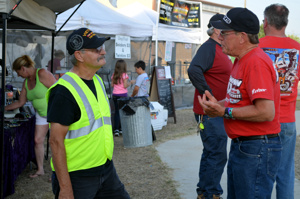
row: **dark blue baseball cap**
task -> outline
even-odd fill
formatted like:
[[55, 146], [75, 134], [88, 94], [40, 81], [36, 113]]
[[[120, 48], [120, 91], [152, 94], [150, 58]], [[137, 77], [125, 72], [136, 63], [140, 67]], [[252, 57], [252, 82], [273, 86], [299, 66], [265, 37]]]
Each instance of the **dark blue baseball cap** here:
[[215, 28], [223, 30], [234, 30], [240, 32], [245, 32], [251, 34], [258, 34], [260, 29], [259, 25], [259, 21], [256, 15], [251, 11], [246, 8], [242, 8], [236, 7], [238, 8], [233, 8], [227, 12], [227, 13], [223, 18], [222, 20], [214, 21], [211, 22], [212, 26]]
[[222, 20], [224, 16], [223, 14], [217, 14], [219, 13], [216, 14], [211, 17], [207, 26], [208, 28], [212, 27], [211, 22], [214, 21]]
[[69, 36], [67, 40], [67, 49], [69, 54], [71, 55], [76, 51], [83, 49], [95, 49], [103, 45], [104, 42], [110, 39], [110, 37], [99, 37], [89, 29], [87, 28], [80, 28], [80, 29], [73, 31]]

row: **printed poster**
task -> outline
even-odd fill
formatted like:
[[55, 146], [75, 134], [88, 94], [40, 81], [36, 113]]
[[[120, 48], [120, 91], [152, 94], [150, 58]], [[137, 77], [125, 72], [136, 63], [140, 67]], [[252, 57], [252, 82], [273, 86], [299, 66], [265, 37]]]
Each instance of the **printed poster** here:
[[292, 87], [296, 86], [298, 85], [295, 85], [298, 71], [299, 69], [298, 63], [299, 57], [299, 51], [295, 49], [287, 49], [267, 48], [263, 48], [264, 52], [267, 53], [273, 62], [274, 68], [277, 68], [276, 69], [278, 73], [278, 80], [280, 83], [281, 96], [291, 95], [292, 91]]
[[200, 28], [201, 26], [200, 13], [200, 3], [181, 0], [161, 0], [160, 8], [159, 23], [175, 26], [190, 28]]
[[115, 58], [124, 59], [131, 59], [131, 49], [130, 40], [130, 36], [126, 36], [116, 35], [115, 42]]
[[171, 41], [166, 41], [165, 54], [165, 61], [171, 61], [172, 57], [172, 50], [173, 42]]

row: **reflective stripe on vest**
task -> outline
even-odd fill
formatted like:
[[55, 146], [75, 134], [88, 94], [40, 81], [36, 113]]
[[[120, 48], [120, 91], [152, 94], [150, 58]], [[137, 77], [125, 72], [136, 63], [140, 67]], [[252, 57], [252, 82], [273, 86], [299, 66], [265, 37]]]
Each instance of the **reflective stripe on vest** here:
[[[111, 118], [109, 117], [102, 117], [96, 120], [94, 115], [93, 110], [85, 94], [82, 89], [78, 84], [73, 78], [66, 74], [61, 78], [63, 79], [71, 84], [79, 95], [83, 102], [89, 121], [90, 126], [86, 126], [76, 130], [69, 130], [65, 137], [65, 139], [72, 139], [87, 135], [97, 129], [103, 126], [103, 124], [110, 125], [111, 125]], [[109, 104], [109, 102], [106, 95], [104, 87], [101, 80], [96, 76], [101, 86], [105, 96], [106, 96], [107, 103]]]

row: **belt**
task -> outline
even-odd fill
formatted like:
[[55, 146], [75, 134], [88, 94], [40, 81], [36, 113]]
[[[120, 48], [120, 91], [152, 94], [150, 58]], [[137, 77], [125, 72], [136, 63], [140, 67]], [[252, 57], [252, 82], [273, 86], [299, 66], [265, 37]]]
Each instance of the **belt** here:
[[240, 141], [255, 140], [265, 139], [265, 137], [270, 138], [274, 138], [279, 136], [279, 134], [269, 134], [267, 135], [251, 136], [241, 136], [237, 138], [234, 138], [233, 140], [235, 143]]

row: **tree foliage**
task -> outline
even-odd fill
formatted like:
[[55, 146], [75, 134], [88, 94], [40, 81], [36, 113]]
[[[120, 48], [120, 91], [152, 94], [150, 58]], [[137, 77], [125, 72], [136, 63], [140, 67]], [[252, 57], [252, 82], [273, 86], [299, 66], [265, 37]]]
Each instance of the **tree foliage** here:
[[293, 39], [300, 43], [300, 37], [294, 34], [290, 34], [292, 35], [286, 35], [289, 37], [292, 39]]
[[[258, 34], [259, 39], [265, 36], [264, 29], [263, 28], [263, 24], [260, 25], [260, 30]], [[293, 39], [300, 43], [300, 37], [294, 34], [290, 34], [286, 36], [291, 37], [289, 38]]]
[[264, 29], [263, 28], [263, 24], [260, 25], [260, 30], [258, 34], [259, 39], [265, 36]]

